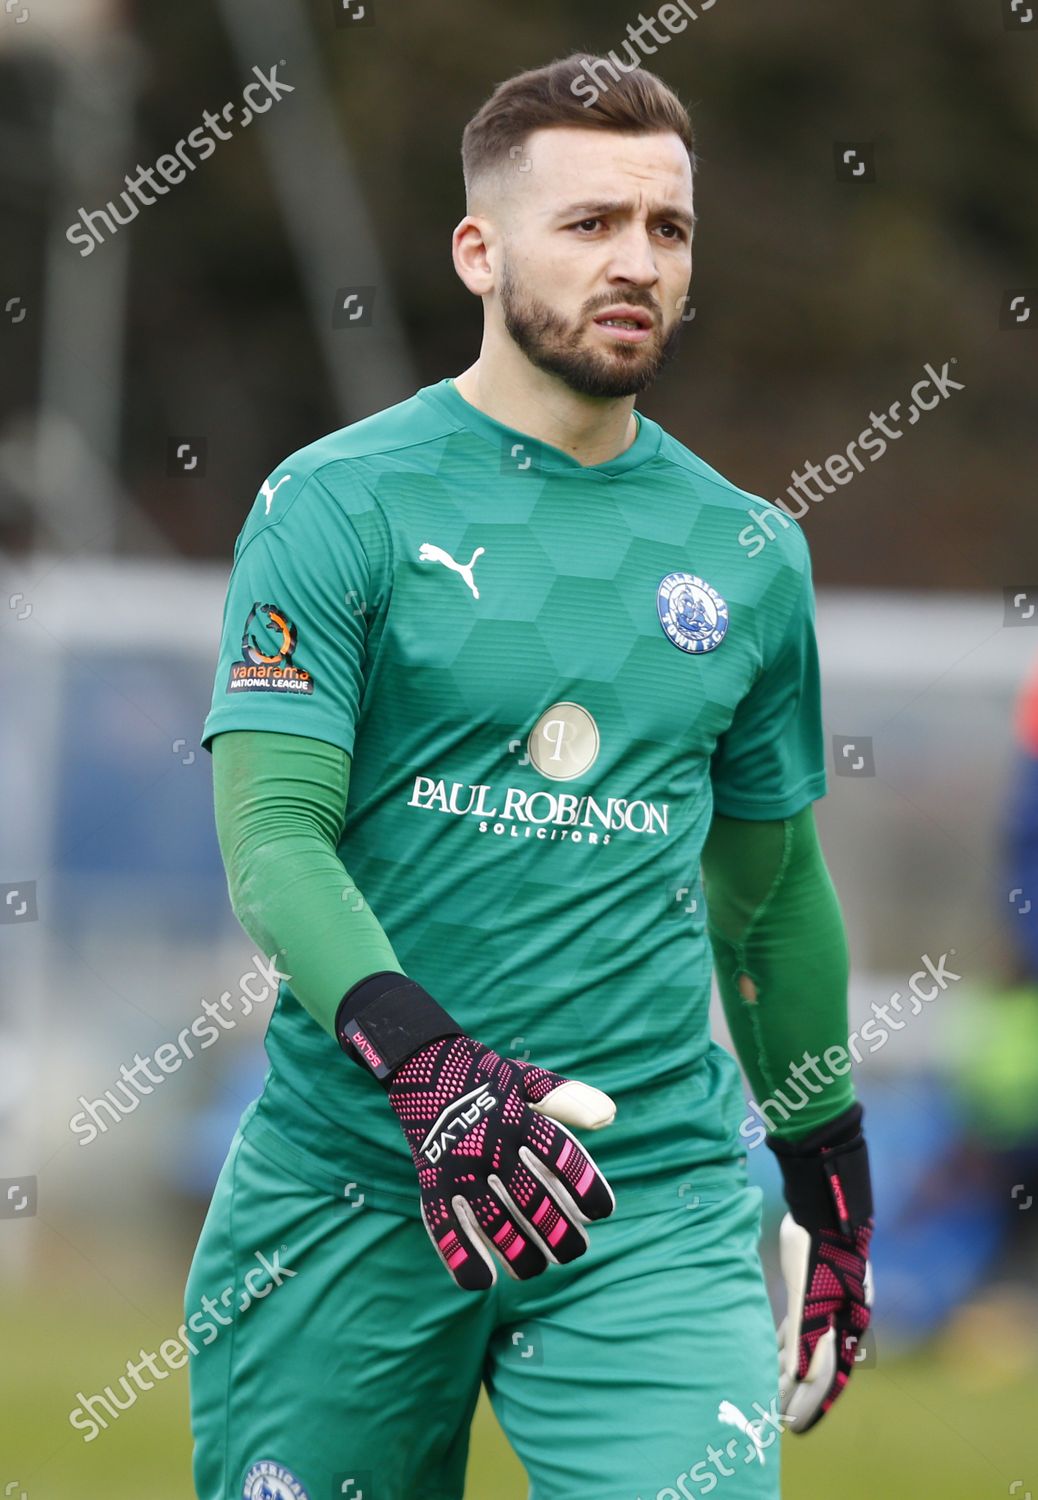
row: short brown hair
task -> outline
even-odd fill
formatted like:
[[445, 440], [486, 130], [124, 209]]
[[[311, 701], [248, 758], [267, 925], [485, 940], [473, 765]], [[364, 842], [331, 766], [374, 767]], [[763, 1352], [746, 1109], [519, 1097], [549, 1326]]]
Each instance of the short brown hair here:
[[[462, 140], [462, 160], [466, 192], [470, 194], [475, 178], [514, 159], [533, 130], [565, 126], [637, 134], [671, 131], [679, 136], [688, 153], [694, 175], [696, 164], [693, 131], [688, 111], [672, 90], [650, 71], [637, 67], [626, 71], [609, 58], [575, 54], [514, 76], [499, 84], [466, 126]], [[609, 74], [610, 82], [601, 84], [602, 72]]]

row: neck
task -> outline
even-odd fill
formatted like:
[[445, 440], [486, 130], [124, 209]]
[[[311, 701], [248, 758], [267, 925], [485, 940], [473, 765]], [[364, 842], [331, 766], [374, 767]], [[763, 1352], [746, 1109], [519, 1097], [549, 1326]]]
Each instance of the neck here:
[[600, 398], [584, 396], [570, 389], [560, 378], [533, 366], [515, 345], [499, 359], [491, 358], [485, 345], [477, 361], [452, 381], [461, 397], [492, 419], [560, 450], [585, 466], [607, 462], [629, 448], [637, 435], [638, 425], [633, 413], [634, 397]]

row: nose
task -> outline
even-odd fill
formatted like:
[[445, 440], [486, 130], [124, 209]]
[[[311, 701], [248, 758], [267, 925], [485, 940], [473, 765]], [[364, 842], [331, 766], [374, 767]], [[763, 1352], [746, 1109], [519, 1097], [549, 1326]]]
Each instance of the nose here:
[[659, 272], [656, 264], [655, 251], [646, 227], [642, 225], [631, 225], [615, 242], [614, 254], [609, 272], [610, 279], [644, 287], [652, 287], [659, 280]]

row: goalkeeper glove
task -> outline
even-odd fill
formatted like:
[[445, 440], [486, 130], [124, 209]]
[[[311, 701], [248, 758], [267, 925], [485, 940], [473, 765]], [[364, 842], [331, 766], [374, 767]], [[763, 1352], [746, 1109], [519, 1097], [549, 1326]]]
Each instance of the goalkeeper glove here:
[[804, 1433], [824, 1415], [844, 1388], [854, 1366], [858, 1344], [869, 1323], [872, 1300], [872, 1280], [868, 1254], [873, 1227], [873, 1206], [867, 1147], [861, 1130], [862, 1106], [856, 1103], [835, 1119], [796, 1143], [771, 1136], [767, 1142], [779, 1160], [789, 1210], [780, 1226], [780, 1260], [787, 1291], [787, 1314], [779, 1329], [780, 1409], [791, 1430]]
[[609, 1216], [616, 1203], [608, 1183], [566, 1125], [595, 1129], [610, 1123], [616, 1113], [612, 1099], [596, 1088], [500, 1055], [467, 1035], [421, 986], [397, 972], [381, 971], [355, 984], [340, 1001], [335, 1026], [342, 1049], [367, 1067], [383, 1085], [408, 1142], [419, 1179], [422, 1217], [435, 1249], [459, 1287], [484, 1291], [496, 1282], [496, 1256], [513, 1277], [525, 1280], [542, 1272], [549, 1262], [566, 1263], [582, 1255], [589, 1244], [584, 1223]]

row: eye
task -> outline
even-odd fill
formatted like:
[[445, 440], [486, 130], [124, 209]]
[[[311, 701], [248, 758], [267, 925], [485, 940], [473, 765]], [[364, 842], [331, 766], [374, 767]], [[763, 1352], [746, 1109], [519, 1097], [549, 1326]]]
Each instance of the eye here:
[[661, 231], [668, 231], [665, 237], [678, 241], [682, 241], [686, 239], [686, 234], [683, 228], [670, 222], [666, 222], [658, 226]]
[[603, 220], [597, 217], [593, 217], [580, 221], [571, 227], [578, 230], [593, 229], [603, 224]]

